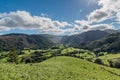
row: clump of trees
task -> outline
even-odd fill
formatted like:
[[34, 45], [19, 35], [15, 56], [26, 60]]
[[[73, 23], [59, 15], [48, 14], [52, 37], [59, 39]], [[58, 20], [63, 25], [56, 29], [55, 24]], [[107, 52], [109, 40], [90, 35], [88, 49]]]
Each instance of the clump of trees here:
[[119, 58], [117, 59], [113, 59], [107, 60], [107, 63], [105, 63], [102, 59], [98, 58], [93, 62], [99, 64], [110, 67], [116, 68], [120, 68], [120, 59]]
[[30, 63], [40, 62], [47, 59], [48, 57], [43, 56], [43, 53], [39, 52], [40, 51], [36, 51], [34, 52], [29, 55], [22, 58], [21, 62]]
[[109, 60], [110, 67], [119, 68], [120, 68], [120, 59], [115, 59], [117, 60]]
[[18, 58], [18, 53], [20, 53], [16, 50], [12, 50], [8, 53], [7, 58], [8, 56], [7, 60], [8, 62], [12, 62], [18, 64], [19, 63]]

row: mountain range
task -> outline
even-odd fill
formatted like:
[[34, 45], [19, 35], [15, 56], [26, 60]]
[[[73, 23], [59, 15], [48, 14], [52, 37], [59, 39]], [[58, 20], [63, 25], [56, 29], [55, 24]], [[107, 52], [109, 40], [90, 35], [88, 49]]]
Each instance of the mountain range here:
[[109, 33], [104, 31], [96, 30], [91, 30], [93, 31], [88, 31], [83, 33], [74, 35], [64, 38], [63, 39], [61, 42], [62, 42], [62, 44], [68, 45], [72, 46], [77, 47], [82, 43], [85, 43], [97, 40], [102, 38], [105, 37], [111, 33]]
[[[115, 36], [119, 36], [119, 35], [115, 33], [118, 33], [120, 31], [118, 30], [106, 30], [102, 31], [98, 30], [90, 30], [92, 31], [82, 32], [84, 33], [68, 36], [60, 36], [45, 34], [34, 34], [30, 35], [18, 33], [14, 33], [2, 35], [0, 35], [0, 49], [3, 50], [18, 49], [23, 49], [27, 48], [32, 49], [47, 48], [51, 47], [58, 44], [63, 44], [69, 46], [77, 47], [86, 48], [91, 50], [95, 50], [98, 46], [98, 43], [100, 43], [100, 41], [98, 40], [105, 41], [107, 37], [109, 41], [111, 41], [108, 36], [110, 36], [110, 34], [115, 34], [117, 35], [113, 35]], [[94, 45], [94, 46], [96, 47], [90, 47], [92, 46]], [[96, 46], [95, 45], [95, 44], [97, 44]]]

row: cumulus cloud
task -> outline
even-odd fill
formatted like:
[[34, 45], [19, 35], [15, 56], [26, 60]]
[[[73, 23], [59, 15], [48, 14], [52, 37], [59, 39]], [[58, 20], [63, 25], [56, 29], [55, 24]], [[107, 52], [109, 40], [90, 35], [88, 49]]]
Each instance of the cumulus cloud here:
[[[100, 8], [93, 11], [88, 15], [87, 16], [87, 20], [75, 20], [74, 23], [74, 29], [77, 30], [87, 31], [90, 30], [100, 30], [111, 29], [115, 29], [115, 28], [113, 24], [120, 24], [120, 7], [119, 3], [120, 5], [120, 0], [96, 0], [98, 1], [97, 3], [99, 7], [100, 5]], [[111, 18], [112, 22], [108, 24], [109, 23], [105, 23], [105, 20], [110, 20]], [[91, 1], [93, 0], [88, 0]]]
[[82, 26], [90, 24], [89, 23], [89, 22], [85, 20], [76, 20], [73, 22]]
[[84, 31], [95, 30], [103, 30], [110, 29], [114, 29], [114, 26], [107, 24], [96, 24], [92, 25], [88, 24], [85, 20], [86, 23], [84, 24], [83, 22], [85, 21], [79, 21], [81, 20], [78, 21], [77, 19], [77, 24], [74, 24], [74, 28], [73, 28], [76, 32], [77, 30], [80, 31], [80, 30], [84, 32]]
[[110, 18], [110, 14], [109, 14], [105, 11], [101, 9], [101, 10], [98, 9], [93, 12], [91, 13], [90, 14], [88, 17], [88, 20], [90, 23], [95, 22], [100, 22], [105, 20], [109, 18]]
[[113, 18], [117, 16], [116, 14], [120, 11], [120, 9], [119, 11], [120, 7], [119, 3], [120, 5], [120, 0], [99, 0], [98, 3], [99, 6], [101, 6], [100, 9], [97, 9], [92, 12], [88, 15], [88, 21], [92, 23], [95, 22], [101, 22], [105, 20]]
[[[29, 12], [23, 11], [19, 11], [7, 13], [1, 13], [0, 16], [0, 31], [6, 30], [17, 29], [33, 30], [37, 30], [43, 33], [61, 34], [66, 34], [64, 33], [71, 34], [75, 34], [90, 30], [101, 30], [110, 29], [114, 29], [114, 25], [115, 23], [120, 24], [120, 0], [89, 0], [90, 3], [96, 2], [100, 8], [93, 11], [89, 14], [87, 16], [87, 20], [76, 20], [72, 23], [69, 23], [65, 21], [51, 20], [53, 19], [49, 18], [47, 14], [43, 13], [42, 12], [40, 16], [35, 16], [30, 14]], [[113, 19], [115, 22], [116, 23], [112, 22], [109, 24], [108, 24], [103, 21], [111, 19]]]
[[114, 26], [106, 24], [98, 24], [90, 26], [89, 30], [103, 30], [110, 29], [114, 29]]
[[116, 22], [117, 20], [120, 25], [120, 10], [119, 10], [116, 15], [117, 19], [116, 18]]
[[61, 28], [68, 26], [72, 26], [68, 23], [66, 22], [62, 22], [55, 20], [50, 19], [52, 18], [37, 16], [32, 16], [29, 12], [23, 11], [15, 11], [17, 12], [4, 13], [0, 14], [0, 30], [4, 30], [8, 29], [7, 30], [14, 29], [18, 28], [16, 29], [24, 29], [35, 30], [39, 30], [45, 32], [62, 32]]
[[0, 26], [0, 31], [9, 31], [11, 29], [9, 28], [4, 26]]
[[83, 31], [88, 30], [89, 26], [89, 22], [84, 20], [77, 20], [75, 21], [74, 22], [74, 28], [72, 29], [77, 30], [82, 30]]

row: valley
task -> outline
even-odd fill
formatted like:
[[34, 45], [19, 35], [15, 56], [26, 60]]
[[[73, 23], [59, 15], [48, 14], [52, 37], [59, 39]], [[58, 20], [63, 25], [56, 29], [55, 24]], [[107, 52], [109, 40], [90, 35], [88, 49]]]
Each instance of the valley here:
[[[103, 34], [103, 31], [89, 31], [78, 35], [68, 36], [67, 37], [63, 36], [47, 35], [48, 34], [36, 35], [17, 34], [13, 34], [1, 35], [0, 38], [1, 47], [0, 57], [0, 61], [1, 79], [6, 80], [29, 80], [33, 79], [40, 80], [55, 80], [59, 78], [59, 80], [62, 80], [64, 77], [64, 80], [115, 80], [119, 80], [120, 78], [120, 69], [119, 71], [120, 65], [120, 59], [119, 44], [118, 46], [115, 44], [118, 49], [114, 48], [111, 49], [110, 45], [114, 44], [120, 38], [119, 33], [113, 33], [111, 34], [104, 32], [106, 34]], [[97, 32], [98, 32], [99, 35], [102, 34], [102, 36], [96, 37], [92, 38], [92, 35]], [[105, 49], [102, 45], [106, 45], [106, 51]], [[113, 51], [108, 51], [108, 50], [112, 50]], [[84, 34], [84, 38], [83, 36], [82, 34]], [[15, 40], [12, 42], [10, 41]], [[2, 74], [7, 73], [4, 75]]]
[[120, 0], [0, 0], [0, 80], [120, 80]]

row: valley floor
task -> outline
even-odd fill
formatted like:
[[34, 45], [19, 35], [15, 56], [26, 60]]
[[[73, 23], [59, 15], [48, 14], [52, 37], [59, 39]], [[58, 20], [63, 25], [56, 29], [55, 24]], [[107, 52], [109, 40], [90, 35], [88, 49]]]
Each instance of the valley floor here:
[[24, 64], [18, 64], [18, 65], [7, 63], [0, 63], [0, 80], [120, 80], [120, 70], [118, 69], [111, 68], [99, 65], [89, 62], [85, 60], [83, 60], [76, 58], [61, 56], [57, 57], [51, 58], [40, 63]]

